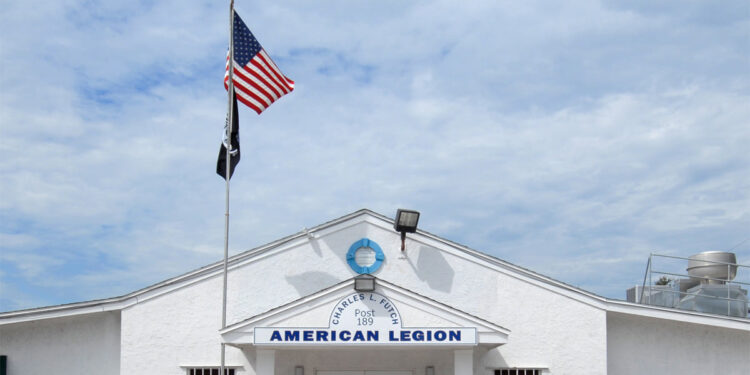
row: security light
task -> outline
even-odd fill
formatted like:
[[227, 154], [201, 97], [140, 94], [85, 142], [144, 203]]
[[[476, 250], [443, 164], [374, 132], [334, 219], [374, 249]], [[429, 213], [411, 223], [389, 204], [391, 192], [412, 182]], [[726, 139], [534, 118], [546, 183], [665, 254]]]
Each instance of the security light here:
[[375, 290], [375, 277], [368, 274], [361, 274], [363, 275], [356, 276], [354, 280], [354, 290], [361, 292], [371, 292]]
[[397, 210], [396, 218], [394, 224], [394, 228], [396, 231], [401, 233], [401, 237], [402, 243], [401, 250], [404, 251], [405, 249], [405, 243], [406, 233], [415, 233], [417, 228], [418, 223], [420, 214], [418, 211], [402, 209]]
[[418, 211], [402, 209], [398, 209], [394, 225], [394, 229], [398, 232], [412, 233], [416, 232], [418, 222], [420, 214]]

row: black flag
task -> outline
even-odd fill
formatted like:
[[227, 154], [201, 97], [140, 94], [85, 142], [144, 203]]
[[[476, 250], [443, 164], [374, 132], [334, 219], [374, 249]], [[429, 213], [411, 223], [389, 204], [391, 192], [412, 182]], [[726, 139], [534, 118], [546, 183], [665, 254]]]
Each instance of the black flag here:
[[[237, 99], [235, 94], [233, 100], [232, 125], [230, 153], [230, 172], [229, 179], [231, 179], [236, 166], [240, 160], [239, 125], [238, 118]], [[217, 164], [216, 173], [226, 179], [226, 146], [228, 142], [227, 137], [227, 132], [229, 125], [229, 117], [228, 115], [225, 124], [224, 138], [220, 148]]]

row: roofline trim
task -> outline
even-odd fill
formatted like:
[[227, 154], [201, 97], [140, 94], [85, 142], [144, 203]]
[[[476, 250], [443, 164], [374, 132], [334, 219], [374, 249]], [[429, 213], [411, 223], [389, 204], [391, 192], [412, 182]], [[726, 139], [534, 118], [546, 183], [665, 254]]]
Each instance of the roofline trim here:
[[[662, 308], [655, 306], [635, 304], [603, 297], [540, 274], [425, 231], [418, 228], [416, 236], [410, 236], [409, 240], [429, 244], [418, 240], [419, 236], [442, 245], [441, 249], [479, 265], [496, 270], [504, 274], [535, 285], [602, 310], [642, 316], [661, 316], [668, 313], [671, 317], [664, 318], [710, 325], [717, 325], [719, 321], [730, 321], [750, 326], [750, 319], [738, 318]], [[209, 278], [220, 276], [223, 271], [223, 259], [200, 268], [118, 297], [0, 313], [0, 325], [35, 320], [61, 317], [116, 310], [123, 310], [138, 303], [166, 294]], [[362, 209], [308, 229], [232, 256], [228, 260], [230, 270], [261, 259], [261, 255], [270, 256], [272, 251], [286, 251], [298, 245], [294, 241], [302, 239], [308, 240], [311, 233], [328, 230], [358, 217], [362, 219], [334, 231], [342, 230], [365, 221], [389, 229], [393, 223], [392, 219], [368, 209]], [[369, 217], [380, 220], [380, 224], [366, 219]], [[652, 314], [642, 312], [651, 310], [660, 311]], [[691, 318], [675, 319], [682, 316]]]
[[[123, 309], [151, 298], [214, 276], [223, 272], [223, 259], [183, 274], [121, 296], [89, 301], [4, 312], [0, 313], [0, 325], [24, 321], [60, 317], [83, 314], [93, 312]], [[229, 257], [229, 269], [243, 264], [247, 261], [267, 252], [280, 248], [285, 245], [293, 246], [292, 241], [308, 237], [312, 233], [328, 229], [357, 217], [367, 214], [376, 214], [368, 209], [361, 209], [352, 213], [291, 235]], [[146, 299], [144, 295], [162, 288], [171, 286], [175, 287], [160, 293], [156, 293]]]
[[[333, 301], [337, 301], [342, 297], [337, 294], [347, 290], [353, 291], [354, 277], [321, 290], [248, 318], [229, 325], [218, 332], [223, 335], [245, 327], [253, 325], [275, 317], [286, 318], [285, 314], [294, 310], [299, 307], [308, 305], [316, 301], [320, 301], [315, 307]], [[380, 278], [376, 278], [378, 288], [383, 288], [386, 292], [386, 297], [390, 299], [389, 293], [397, 294], [400, 298], [395, 298], [399, 303], [403, 303], [417, 309], [421, 308], [400, 299], [409, 299], [447, 314], [452, 315], [473, 323], [478, 326], [483, 326], [488, 329], [508, 336], [511, 331], [506, 328], [482, 318], [468, 313], [390, 282]]]

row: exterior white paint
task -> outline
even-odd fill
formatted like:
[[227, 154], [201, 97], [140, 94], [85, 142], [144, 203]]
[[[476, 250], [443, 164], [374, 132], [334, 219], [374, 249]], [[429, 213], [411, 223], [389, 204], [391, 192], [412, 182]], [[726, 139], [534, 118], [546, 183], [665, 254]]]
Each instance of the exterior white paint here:
[[26, 322], [9, 325], [0, 325], [0, 354], [8, 356], [7, 374], [95, 374], [112, 375], [119, 374], [120, 344], [120, 317], [118, 312], [105, 312], [101, 313]]
[[[220, 355], [220, 338], [217, 333], [221, 323], [221, 301], [222, 282], [220, 275], [216, 276], [124, 309], [122, 315], [121, 374], [149, 373], [168, 374], [186, 374], [182, 367], [191, 366], [200, 367], [218, 365]], [[230, 347], [227, 351], [227, 364], [248, 367], [249, 363], [241, 351]]]
[[[220, 342], [227, 341], [227, 364], [248, 375], [292, 375], [296, 366], [303, 366], [306, 375], [315, 375], [317, 371], [407, 371], [415, 375], [424, 375], [427, 365], [435, 368], [435, 375], [491, 375], [496, 368], [537, 368], [548, 374], [577, 374], [690, 373], [699, 368], [701, 373], [749, 373], [750, 320], [691, 313], [608, 300], [422, 232], [408, 235], [405, 252], [400, 252], [400, 239], [388, 218], [363, 210], [300, 234], [234, 257], [230, 262], [227, 329], [221, 331], [221, 267], [218, 263], [123, 297], [66, 306], [0, 314], [0, 354], [9, 355], [11, 374], [145, 373], [186, 374], [186, 368], [218, 366], [220, 359]], [[360, 347], [258, 347], [252, 344], [252, 327], [327, 327], [333, 307], [346, 295], [353, 293], [351, 278], [356, 275], [344, 258], [351, 244], [365, 237], [380, 244], [386, 260], [376, 273], [377, 292], [386, 296], [397, 305], [404, 327], [468, 327], [477, 330], [478, 345], [469, 347], [370, 346]], [[667, 354], [666, 365], [662, 365], [656, 352]], [[62, 368], [52, 359], [66, 356]], [[86, 354], [98, 351], [105, 354], [94, 359]], [[66, 333], [57, 338], [58, 329]]]
[[474, 372], [474, 355], [473, 357], [474, 350], [469, 350], [464, 349], [460, 350], [454, 350], [454, 375], [472, 375]]
[[261, 349], [257, 349], [256, 352], [256, 367], [255, 365], [256, 374], [261, 375], [274, 375], [275, 371], [275, 350]]
[[[417, 241], [412, 236], [407, 243], [406, 259], [402, 259], [399, 236], [386, 225], [372, 225], [368, 221], [320, 235], [318, 240], [305, 241], [294, 248], [250, 263], [240, 273], [235, 269], [230, 274], [230, 322], [241, 320], [330, 285], [355, 275], [346, 263], [345, 254], [353, 241], [366, 237], [379, 243], [386, 256], [384, 264], [375, 276], [399, 285], [407, 285], [410, 290], [430, 298], [458, 307], [462, 310], [510, 329], [513, 339], [512, 344], [498, 349], [486, 357], [489, 365], [517, 366], [558, 364], [557, 372], [601, 374], [606, 371], [606, 314], [604, 309], [578, 303], [551, 290], [540, 289], [516, 276], [500, 273], [475, 259], [469, 259]], [[255, 291], [240, 285], [255, 285], [259, 279], [269, 288], [262, 291]], [[270, 302], [259, 309], [248, 302], [258, 300]], [[285, 269], [287, 273], [279, 273], [278, 269]], [[477, 369], [486, 367], [477, 363]], [[581, 343], [571, 346], [571, 342]]]
[[608, 313], [608, 373], [613, 375], [640, 374], [728, 374], [743, 375], [750, 374], [750, 332], [727, 329], [617, 313]]
[[[391, 345], [376, 341], [366, 346], [362, 343], [345, 346], [349, 349], [363, 346], [374, 349], [404, 347], [408, 349], [418, 346], [431, 346], [472, 348], [478, 344], [482, 346], [495, 346], [507, 343], [508, 330], [408, 291], [382, 280], [379, 284], [380, 293], [373, 294], [395, 306], [401, 306], [398, 324], [394, 325], [388, 320], [381, 321], [379, 325], [363, 327], [331, 327], [334, 319], [330, 319], [332, 311], [337, 312], [342, 300], [351, 298], [353, 281], [350, 280], [276, 309], [270, 312], [227, 327], [221, 333], [226, 343], [237, 346], [275, 347], [279, 349], [302, 346], [313, 349], [317, 346], [339, 349], [341, 342], [325, 342], [305, 343], [295, 342], [274, 344], [266, 341], [267, 329], [274, 327], [284, 330], [288, 327], [298, 327], [311, 330], [318, 329], [326, 330], [335, 329], [339, 332], [344, 329], [350, 332], [372, 328], [376, 330], [407, 330], [418, 327], [427, 327], [431, 330], [457, 330], [465, 332], [471, 332], [470, 343], [460, 340], [452, 342], [430, 343], [413, 341], [399, 345]], [[362, 292], [361, 296], [368, 296], [367, 292]], [[344, 314], [353, 312], [349, 309]]]

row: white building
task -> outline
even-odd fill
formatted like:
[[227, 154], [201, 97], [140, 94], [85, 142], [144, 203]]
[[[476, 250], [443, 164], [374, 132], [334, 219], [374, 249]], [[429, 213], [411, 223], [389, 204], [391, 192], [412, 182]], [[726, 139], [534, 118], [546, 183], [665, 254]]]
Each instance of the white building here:
[[[237, 375], [397, 375], [624, 374], [750, 374], [750, 319], [697, 313], [607, 299], [421, 231], [407, 235], [405, 252], [391, 219], [364, 209], [314, 228], [232, 257], [229, 262], [227, 328], [221, 330], [222, 262], [213, 264], [122, 297], [0, 314], [0, 355], [6, 356], [8, 375], [61, 374], [208, 374], [201, 369], [219, 368], [221, 342], [227, 343], [226, 363]], [[374, 291], [355, 291], [355, 278], [362, 272], [375, 276]]]

